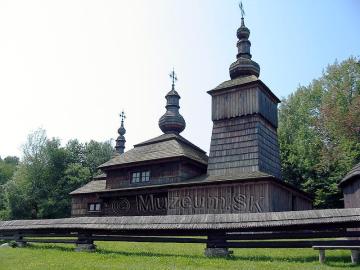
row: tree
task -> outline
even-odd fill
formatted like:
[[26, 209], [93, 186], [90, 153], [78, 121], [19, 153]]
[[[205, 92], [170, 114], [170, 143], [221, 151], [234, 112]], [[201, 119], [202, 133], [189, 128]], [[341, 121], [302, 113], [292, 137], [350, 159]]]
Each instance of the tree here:
[[3, 161], [0, 157], [0, 220], [8, 217], [8, 211], [6, 207], [7, 203], [6, 200], [5, 191], [5, 187], [8, 182], [13, 176], [16, 170], [19, 163], [19, 158], [18, 158], [14, 156], [8, 156]]
[[[18, 170], [5, 186], [5, 190], [8, 216], [13, 219], [18, 218], [55, 218], [66, 217], [70, 215], [71, 205], [69, 193], [90, 181], [97, 171], [97, 167], [104, 162], [110, 159], [113, 150], [109, 142], [99, 142], [93, 141], [83, 144], [76, 140], [70, 140], [65, 147], [62, 147], [59, 139], [53, 138], [51, 139], [47, 138], [45, 130], [39, 129], [29, 135], [27, 141], [23, 147], [23, 160], [18, 166]], [[16, 160], [9, 157], [8, 162], [12, 163]]]
[[93, 176], [99, 173], [97, 167], [110, 159], [114, 152], [114, 149], [111, 144], [110, 141], [102, 142], [97, 142], [93, 140], [89, 141], [91, 142], [85, 144], [84, 149], [85, 147], [84, 156], [85, 156], [84, 165], [89, 168], [90, 171], [92, 175]]
[[19, 158], [18, 158], [14, 156], [7, 156], [3, 161], [0, 157], [0, 185], [2, 185], [6, 183], [12, 176], [14, 173], [19, 162]]
[[283, 175], [285, 181], [289, 182], [313, 195], [315, 207], [323, 208], [330, 207], [342, 207], [341, 200], [342, 194], [338, 187], [338, 183], [342, 178], [360, 159], [360, 64], [358, 59], [351, 57], [339, 64], [336, 62], [328, 67], [321, 78], [314, 80], [308, 87], [300, 86], [297, 91], [282, 101], [279, 111], [279, 127], [278, 131]]

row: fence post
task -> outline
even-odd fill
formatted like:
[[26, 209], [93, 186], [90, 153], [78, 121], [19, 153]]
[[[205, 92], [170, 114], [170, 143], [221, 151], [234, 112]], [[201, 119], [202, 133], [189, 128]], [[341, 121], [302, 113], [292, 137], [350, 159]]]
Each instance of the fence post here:
[[94, 244], [92, 239], [91, 238], [91, 234], [87, 233], [79, 233], [78, 235], [78, 239], [76, 242], [76, 246], [75, 251], [83, 251], [92, 252], [96, 250], [96, 246]]
[[319, 249], [319, 261], [322, 265], [325, 261], [325, 249]]
[[351, 250], [351, 259], [353, 264], [359, 264], [359, 250]]
[[227, 257], [231, 255], [233, 251], [229, 251], [227, 247], [223, 247], [225, 246], [223, 245], [227, 243], [226, 237], [226, 233], [220, 232], [214, 232], [208, 234], [207, 244], [205, 250], [205, 256], [210, 257]]
[[18, 247], [25, 247], [27, 246], [27, 242], [23, 239], [23, 235], [19, 232], [17, 232], [14, 234], [15, 246]]

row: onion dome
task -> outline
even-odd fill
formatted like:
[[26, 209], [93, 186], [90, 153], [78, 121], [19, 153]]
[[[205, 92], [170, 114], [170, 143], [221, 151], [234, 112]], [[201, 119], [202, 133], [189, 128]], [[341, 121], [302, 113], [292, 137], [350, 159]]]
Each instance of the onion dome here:
[[122, 111], [122, 113], [120, 115], [121, 121], [121, 125], [119, 129], [118, 128], [118, 133], [119, 135], [117, 139], [116, 140], [116, 144], [115, 148], [116, 150], [119, 154], [123, 154], [124, 152], [125, 147], [125, 143], [126, 141], [124, 136], [126, 132], [126, 130], [124, 127], [124, 120], [126, 117], [124, 111]]
[[250, 31], [245, 25], [243, 16], [244, 14], [241, 4], [240, 8], [242, 12], [241, 25], [237, 31], [238, 43], [237, 41], [238, 54], [236, 55], [237, 59], [234, 63], [232, 63], [229, 69], [231, 79], [234, 79], [240, 77], [253, 75], [259, 78], [260, 71], [260, 67], [255, 61], [251, 60], [251, 56], [250, 51], [251, 43], [248, 39], [250, 35]]
[[179, 102], [180, 96], [175, 89], [175, 82], [177, 79], [174, 69], [170, 74], [170, 76], [172, 79], [172, 87], [171, 91], [167, 93], [166, 97], [167, 103], [165, 107], [167, 111], [159, 120], [159, 126], [161, 130], [165, 133], [170, 133], [179, 134], [185, 129], [186, 125], [184, 118], [180, 115], [179, 111], [180, 105], [179, 107]]

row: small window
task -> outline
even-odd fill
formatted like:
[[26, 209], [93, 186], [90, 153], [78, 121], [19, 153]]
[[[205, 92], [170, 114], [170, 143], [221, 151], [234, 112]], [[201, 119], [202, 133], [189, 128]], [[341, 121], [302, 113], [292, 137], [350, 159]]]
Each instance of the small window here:
[[136, 172], [132, 173], [132, 183], [139, 183], [140, 181], [140, 177], [141, 173], [139, 172]]
[[91, 212], [100, 212], [101, 210], [101, 203], [90, 203], [88, 206], [88, 211]]
[[138, 183], [149, 182], [150, 180], [150, 171], [145, 171], [141, 172], [133, 172], [132, 174], [131, 183]]
[[144, 182], [149, 182], [150, 178], [150, 171], [144, 171], [143, 173], [142, 171], [141, 177], [141, 181]]

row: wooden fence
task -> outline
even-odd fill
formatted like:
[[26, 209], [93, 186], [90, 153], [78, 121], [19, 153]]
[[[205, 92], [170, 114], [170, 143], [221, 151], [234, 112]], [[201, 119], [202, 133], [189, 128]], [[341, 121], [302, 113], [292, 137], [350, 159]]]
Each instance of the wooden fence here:
[[360, 209], [334, 209], [332, 210], [316, 210], [292, 212], [248, 214], [180, 216], [136, 217], [94, 217], [51, 220], [24, 220], [0, 222], [0, 240], [14, 241], [20, 246], [30, 243], [52, 243], [75, 244], [77, 250], [94, 250], [96, 241], [154, 242], [163, 243], [189, 243], [206, 245], [206, 249], [211, 250], [235, 248], [304, 248], [321, 247], [342, 248], [347, 247], [352, 250], [360, 248]]

